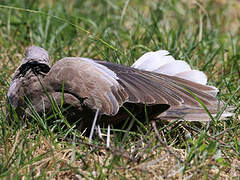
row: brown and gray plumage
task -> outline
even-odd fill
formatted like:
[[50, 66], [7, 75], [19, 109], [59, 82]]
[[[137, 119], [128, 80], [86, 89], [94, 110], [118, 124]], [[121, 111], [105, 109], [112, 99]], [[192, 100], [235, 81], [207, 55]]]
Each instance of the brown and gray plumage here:
[[[148, 107], [151, 118], [170, 119], [178, 119], [204, 121], [208, 120], [209, 116], [199, 102], [192, 96], [191, 92], [197, 96], [205, 105], [211, 114], [217, 114], [218, 107], [222, 108], [223, 104], [218, 102], [216, 95], [218, 90], [214, 87], [205, 85], [206, 77], [202, 72], [189, 69], [188, 65], [182, 61], [175, 61], [176, 67], [172, 58], [166, 51], [151, 52], [144, 55], [131, 67], [121, 65], [108, 62], [76, 57], [67, 57], [60, 60], [50, 67], [47, 50], [34, 46], [28, 48], [24, 59], [15, 73], [9, 89], [7, 97], [8, 101], [16, 111], [19, 116], [23, 116], [26, 112], [27, 106], [25, 102], [26, 98], [30, 99], [36, 111], [40, 113], [50, 111], [51, 107], [49, 96], [54, 98], [60, 106], [62, 95], [62, 91], [64, 86], [64, 104], [71, 107], [69, 111], [73, 110], [75, 114], [69, 117], [78, 119], [83, 117], [89, 119], [88, 113], [95, 112], [98, 108], [100, 114], [109, 122], [126, 120], [127, 112], [120, 107], [123, 105], [127, 107], [137, 115], [141, 114], [145, 105]], [[229, 116], [228, 111], [221, 116]], [[45, 92], [48, 92], [48, 97]]]

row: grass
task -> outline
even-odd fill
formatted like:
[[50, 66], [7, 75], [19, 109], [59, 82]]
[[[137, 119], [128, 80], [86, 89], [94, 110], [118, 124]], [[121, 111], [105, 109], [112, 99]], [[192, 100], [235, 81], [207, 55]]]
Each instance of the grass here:
[[[0, 122], [0, 178], [11, 179], [29, 178], [43, 179], [62, 178], [111, 179], [145, 179], [150, 178], [189, 179], [217, 179], [236, 178], [240, 176], [240, 125], [239, 121], [240, 77], [240, 39], [239, 29], [240, 7], [237, 0], [228, 1], [222, 0], [210, 1], [174, 1], [119, 1], [115, 0], [87, 1], [71, 0], [67, 1], [22, 1], [14, 0], [10, 1], [1, 1], [0, 8], [0, 99], [1, 103]], [[66, 56], [82, 56], [106, 60], [127, 65], [131, 65], [134, 61], [144, 53], [151, 50], [166, 49], [177, 59], [185, 60], [195, 69], [199, 69], [205, 72], [209, 78], [209, 84], [218, 87], [220, 91], [219, 98], [233, 106], [235, 115], [227, 121], [213, 121], [209, 128], [204, 124], [189, 122], [158, 122], [158, 128], [165, 145], [182, 160], [180, 162], [160, 144], [151, 129], [150, 125], [146, 123], [137, 125], [137, 129], [133, 129], [129, 126], [124, 129], [113, 129], [111, 140], [111, 149], [107, 150], [101, 140], [96, 138], [91, 146], [74, 124], [70, 126], [57, 110], [54, 115], [61, 117], [53, 124], [47, 125], [48, 117], [35, 115], [32, 121], [21, 121], [17, 117], [15, 122], [7, 122], [5, 115], [5, 97], [11, 80], [11, 76], [22, 60], [26, 47], [33, 44], [48, 49], [52, 63]], [[23, 9], [15, 9], [11, 7], [17, 7]], [[102, 129], [106, 134], [106, 129]]]

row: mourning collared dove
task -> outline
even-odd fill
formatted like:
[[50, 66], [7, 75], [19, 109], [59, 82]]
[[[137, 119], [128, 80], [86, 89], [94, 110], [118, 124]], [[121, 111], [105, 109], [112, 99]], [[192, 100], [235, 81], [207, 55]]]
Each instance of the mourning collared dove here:
[[[64, 105], [72, 107], [68, 110], [68, 115], [74, 120], [87, 118], [89, 122], [89, 113], [99, 112], [103, 119], [111, 123], [125, 120], [128, 114], [122, 107], [123, 105], [133, 111], [135, 115], [141, 114], [144, 110], [144, 105], [148, 108], [152, 118], [169, 119], [181, 119], [189, 121], [207, 121], [211, 118], [199, 101], [200, 100], [207, 108], [209, 112], [214, 116], [217, 112], [219, 107], [223, 109], [223, 103], [219, 102], [216, 97], [218, 89], [212, 86], [206, 85], [207, 80], [206, 76], [203, 72], [195, 70], [191, 70], [190, 66], [184, 61], [176, 60], [166, 51], [162, 50], [159, 51], [146, 53], [135, 62], [132, 67], [129, 67], [109, 62], [77, 57], [66, 57], [58, 61], [50, 68], [48, 52], [42, 48], [34, 46], [30, 46], [27, 50], [24, 58], [21, 64], [17, 69], [13, 77], [7, 96], [7, 102], [17, 113], [21, 117], [25, 114], [27, 109], [26, 98], [30, 100], [35, 110], [40, 113], [51, 111], [51, 103], [49, 97], [53, 98], [59, 106], [64, 98]], [[232, 114], [225, 111], [222, 115], [223, 118]]]

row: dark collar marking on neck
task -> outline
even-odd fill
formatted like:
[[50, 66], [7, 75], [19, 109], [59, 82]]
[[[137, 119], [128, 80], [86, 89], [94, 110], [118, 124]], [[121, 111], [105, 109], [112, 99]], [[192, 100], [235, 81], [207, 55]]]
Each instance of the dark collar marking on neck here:
[[39, 75], [40, 74], [44, 75], [50, 71], [50, 67], [46, 64], [37, 62], [38, 61], [28, 61], [28, 62], [22, 65], [21, 66], [19, 69], [20, 74], [23, 76], [25, 76], [25, 75], [29, 69], [31, 69], [35, 75]]

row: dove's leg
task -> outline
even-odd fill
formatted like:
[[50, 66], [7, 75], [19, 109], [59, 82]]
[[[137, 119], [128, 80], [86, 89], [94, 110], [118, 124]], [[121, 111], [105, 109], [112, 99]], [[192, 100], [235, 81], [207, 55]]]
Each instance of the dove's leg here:
[[95, 115], [91, 129], [90, 135], [89, 138], [89, 143], [91, 143], [93, 134], [95, 127], [97, 119], [99, 113], [99, 109], [98, 108], [95, 114]]
[[107, 136], [107, 140], [106, 147], [109, 148], [110, 146], [110, 125], [108, 123]]
[[97, 125], [97, 129], [99, 138], [102, 140], [103, 140], [102, 133], [101, 132], [100, 125]]

